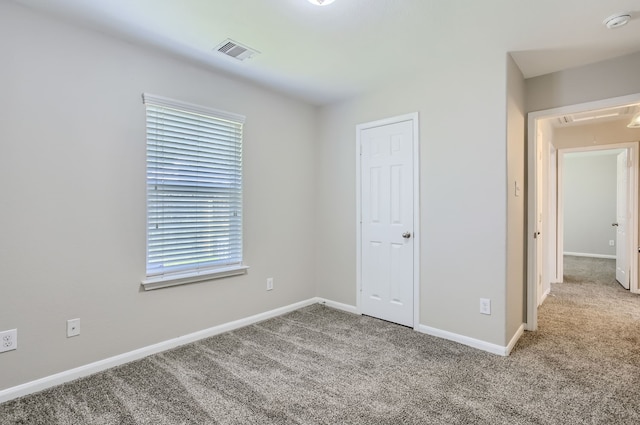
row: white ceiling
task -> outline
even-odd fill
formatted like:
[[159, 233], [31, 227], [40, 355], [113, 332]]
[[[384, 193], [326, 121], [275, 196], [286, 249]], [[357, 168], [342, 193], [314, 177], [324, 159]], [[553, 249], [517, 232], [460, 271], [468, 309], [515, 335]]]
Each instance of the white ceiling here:
[[[511, 53], [526, 78], [640, 51], [640, 0], [337, 0], [329, 6], [313, 6], [306, 0], [13, 0], [18, 3], [128, 40], [158, 47], [222, 71], [241, 76], [316, 104], [324, 104], [344, 99], [419, 73], [427, 73], [438, 64], [434, 59], [443, 50], [464, 55], [491, 46]], [[257, 56], [242, 63], [212, 50], [227, 37], [262, 52]], [[606, 29], [601, 22], [612, 13], [632, 11], [632, 21], [626, 26], [613, 30]]]

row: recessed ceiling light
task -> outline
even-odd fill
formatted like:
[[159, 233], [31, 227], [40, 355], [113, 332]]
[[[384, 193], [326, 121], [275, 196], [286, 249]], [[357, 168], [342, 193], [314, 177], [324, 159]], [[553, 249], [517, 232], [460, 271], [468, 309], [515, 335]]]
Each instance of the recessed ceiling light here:
[[628, 125], [626, 126], [629, 128], [640, 128], [640, 113], [637, 113], [632, 119]]
[[620, 13], [617, 13], [610, 16], [603, 21], [603, 23], [607, 28], [612, 29], [620, 27], [626, 25], [630, 21], [631, 17], [630, 12], [624, 12]]
[[334, 2], [336, 0], [307, 0], [311, 3], [318, 6], [325, 6], [330, 4]]

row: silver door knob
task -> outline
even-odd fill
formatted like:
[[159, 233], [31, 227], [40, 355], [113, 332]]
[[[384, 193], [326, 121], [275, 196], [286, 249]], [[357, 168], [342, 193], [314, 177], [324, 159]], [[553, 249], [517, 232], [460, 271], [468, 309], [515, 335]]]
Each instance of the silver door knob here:
[[404, 232], [402, 235], [403, 238], [408, 239], [411, 237], [411, 233], [409, 232]]
[[612, 223], [612, 226], [617, 227], [620, 225], [617, 223]]

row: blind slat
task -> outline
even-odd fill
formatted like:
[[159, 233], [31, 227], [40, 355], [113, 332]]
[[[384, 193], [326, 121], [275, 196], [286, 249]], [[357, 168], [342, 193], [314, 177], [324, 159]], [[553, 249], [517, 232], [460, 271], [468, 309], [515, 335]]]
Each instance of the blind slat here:
[[[147, 114], [147, 275], [151, 276], [214, 267], [242, 264], [242, 136], [243, 120], [235, 121], [228, 118], [236, 116], [226, 113], [206, 113], [208, 109], [144, 94]], [[148, 100], [161, 99], [160, 105]]]

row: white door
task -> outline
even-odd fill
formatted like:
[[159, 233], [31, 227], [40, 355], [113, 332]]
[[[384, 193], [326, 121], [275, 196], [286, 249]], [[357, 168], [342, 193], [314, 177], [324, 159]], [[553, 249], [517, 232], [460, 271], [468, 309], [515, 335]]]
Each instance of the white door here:
[[628, 208], [628, 197], [629, 169], [627, 155], [627, 149], [617, 155], [617, 188], [616, 223], [613, 224], [616, 228], [616, 279], [625, 289], [629, 289], [629, 274], [628, 247], [627, 230], [629, 213]]
[[361, 151], [360, 179], [361, 185], [361, 311], [365, 314], [400, 324], [413, 327], [414, 317], [414, 274], [413, 183], [413, 121], [405, 121], [364, 129], [360, 132]]

